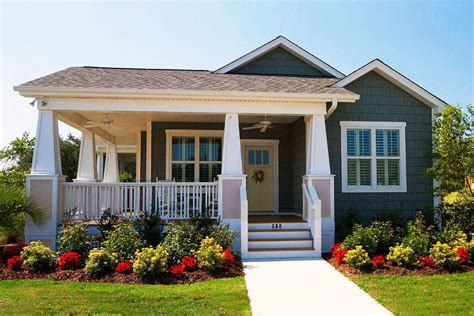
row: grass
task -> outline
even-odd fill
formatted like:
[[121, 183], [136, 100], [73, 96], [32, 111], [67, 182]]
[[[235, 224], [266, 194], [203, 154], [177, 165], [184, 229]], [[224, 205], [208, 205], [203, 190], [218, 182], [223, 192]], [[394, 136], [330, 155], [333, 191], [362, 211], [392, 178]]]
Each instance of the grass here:
[[4, 314], [49, 314], [53, 313], [66, 314], [95, 314], [99, 313], [116, 314], [155, 314], [178, 315], [190, 314], [197, 315], [250, 314], [250, 309], [245, 282], [242, 276], [237, 278], [219, 279], [187, 285], [134, 285], [99, 283], [60, 282], [48, 280], [26, 280], [0, 281], [0, 311]]
[[474, 272], [456, 274], [428, 276], [355, 276], [350, 278], [364, 290], [396, 315], [474, 315]]

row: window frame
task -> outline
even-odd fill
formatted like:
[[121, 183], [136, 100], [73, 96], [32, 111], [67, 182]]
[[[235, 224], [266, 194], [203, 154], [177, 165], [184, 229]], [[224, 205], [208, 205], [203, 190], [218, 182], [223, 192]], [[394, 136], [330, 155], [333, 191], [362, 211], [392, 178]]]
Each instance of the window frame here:
[[[220, 130], [172, 130], [168, 129], [165, 130], [166, 138], [166, 180], [172, 180], [172, 166], [173, 162], [172, 157], [172, 137], [194, 137], [195, 141], [194, 144], [195, 148], [195, 158], [193, 162], [194, 164], [194, 182], [200, 182], [200, 176], [199, 172], [201, 163], [210, 164], [214, 163], [218, 163], [222, 164], [222, 161], [200, 161], [200, 137], [221, 138], [223, 146], [223, 141], [224, 131]], [[180, 161], [175, 161], [175, 163], [180, 163]], [[213, 183], [211, 182], [205, 182], [208, 183]]]
[[[403, 193], [407, 192], [406, 175], [406, 149], [405, 134], [406, 122], [385, 122], [363, 121], [340, 121], [341, 131], [341, 167], [342, 179], [341, 183], [342, 187], [342, 193]], [[348, 185], [348, 175], [347, 164], [348, 160], [347, 151], [347, 129], [369, 129], [371, 137], [371, 153], [370, 157], [371, 175], [371, 185], [359, 185], [361, 186]], [[400, 174], [399, 185], [377, 185], [377, 162], [376, 139], [376, 130], [384, 130], [382, 129], [399, 130], [399, 158], [387, 158], [390, 159], [399, 159], [399, 172]], [[385, 159], [388, 157], [379, 157], [379, 159]]]

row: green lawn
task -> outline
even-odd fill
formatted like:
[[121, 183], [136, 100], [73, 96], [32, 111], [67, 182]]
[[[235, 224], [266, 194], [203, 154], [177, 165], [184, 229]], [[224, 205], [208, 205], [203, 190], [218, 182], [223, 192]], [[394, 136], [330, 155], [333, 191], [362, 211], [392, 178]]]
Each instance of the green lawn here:
[[159, 314], [176, 315], [191, 314], [195, 315], [250, 314], [250, 309], [244, 277], [219, 279], [187, 285], [131, 285], [96, 283], [59, 282], [47, 280], [28, 280], [0, 281], [0, 310], [2, 314], [47, 314], [54, 313], [67, 314], [71, 313], [78, 314], [104, 313], [111, 314]]
[[373, 297], [396, 315], [474, 315], [474, 272], [464, 273], [447, 275], [425, 276], [354, 276], [350, 278]]

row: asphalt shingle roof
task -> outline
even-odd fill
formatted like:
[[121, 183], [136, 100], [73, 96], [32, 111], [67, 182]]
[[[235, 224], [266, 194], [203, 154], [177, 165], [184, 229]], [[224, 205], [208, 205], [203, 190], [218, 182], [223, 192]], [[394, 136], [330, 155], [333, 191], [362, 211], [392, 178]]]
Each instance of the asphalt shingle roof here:
[[262, 92], [295, 93], [320, 93], [356, 95], [345, 88], [330, 88], [332, 84], [339, 80], [334, 78], [318, 78], [275, 76], [229, 74], [218, 74], [204, 70], [176, 70], [154, 69], [115, 68], [95, 67], [71, 67], [22, 84], [18, 87], [80, 88], [141, 89], [172, 90], [217, 91]]

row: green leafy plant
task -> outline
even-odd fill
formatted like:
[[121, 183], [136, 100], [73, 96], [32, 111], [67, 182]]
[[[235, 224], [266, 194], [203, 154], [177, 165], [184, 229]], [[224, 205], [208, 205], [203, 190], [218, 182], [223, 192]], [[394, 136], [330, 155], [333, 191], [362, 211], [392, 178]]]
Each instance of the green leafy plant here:
[[349, 208], [344, 214], [339, 221], [336, 222], [337, 227], [336, 230], [336, 241], [340, 242], [344, 240], [353, 230], [355, 224], [359, 223], [360, 221], [359, 215], [357, 210], [353, 208]]
[[181, 259], [185, 256], [191, 256], [193, 252], [199, 248], [199, 240], [197, 239], [194, 227], [191, 224], [185, 223], [181, 224], [170, 224], [168, 227], [166, 236], [162, 244], [164, 248], [165, 248], [169, 255], [169, 264], [178, 264]]
[[447, 269], [453, 269], [459, 267], [459, 259], [456, 253], [456, 248], [446, 243], [442, 243], [438, 241], [430, 250], [430, 256], [435, 260], [436, 264], [443, 267]]
[[150, 247], [144, 248], [136, 252], [135, 256], [135, 260], [133, 264], [133, 271], [143, 277], [153, 277], [167, 270], [168, 254], [164, 247], [160, 246], [155, 247], [157, 248]]
[[54, 265], [56, 261], [54, 253], [50, 248], [37, 241], [33, 241], [28, 246], [24, 247], [21, 253], [21, 257], [25, 266], [31, 271], [36, 272], [45, 271], [51, 269]]
[[103, 210], [101, 215], [98, 221], [97, 229], [99, 230], [100, 234], [98, 237], [98, 241], [101, 242], [105, 241], [109, 232], [113, 229], [114, 225], [118, 224], [122, 219], [121, 217], [115, 214], [112, 214], [112, 212], [110, 208], [106, 208], [108, 209]]
[[139, 233], [141, 239], [145, 241], [148, 246], [157, 246], [162, 241], [164, 234], [164, 229], [165, 225], [161, 219], [159, 213], [155, 211], [153, 212], [144, 211], [140, 216], [134, 223], [135, 228]]
[[196, 235], [196, 239], [199, 241], [203, 239], [207, 236], [210, 236], [215, 226], [219, 224], [219, 220], [211, 218], [211, 213], [209, 209], [204, 209], [200, 212], [195, 212], [191, 214], [190, 221], [191, 226], [193, 226]]
[[108, 232], [107, 239], [103, 243], [104, 248], [110, 253], [113, 254], [118, 261], [125, 261], [131, 259], [137, 250], [142, 248], [144, 244], [140, 237], [138, 233], [133, 227], [131, 223], [127, 221], [116, 223], [118, 224], [114, 225], [112, 231]]
[[368, 253], [371, 258], [377, 255], [384, 255], [388, 253], [390, 247], [396, 243], [397, 237], [395, 231], [392, 227], [390, 222], [386, 222], [374, 221], [370, 226], [364, 227], [359, 224], [355, 224], [352, 233], [346, 237], [342, 243], [342, 247], [350, 249], [348, 250], [354, 249], [358, 246], [362, 246]]
[[130, 172], [125, 171], [119, 174], [119, 181], [122, 182], [134, 182], [134, 180], [135, 180], [133, 176]]
[[85, 225], [82, 223], [63, 225], [57, 242], [57, 253], [62, 254], [68, 252], [76, 252], [80, 254], [82, 258], [86, 258], [90, 248], [90, 240], [87, 229]]
[[366, 269], [370, 267], [372, 262], [371, 261], [368, 252], [364, 250], [362, 246], [357, 246], [353, 249], [349, 250], [345, 256], [345, 259], [348, 264], [352, 267], [359, 269]]
[[455, 227], [467, 233], [474, 231], [474, 195], [471, 195], [467, 189], [452, 193], [443, 198], [443, 202], [438, 208], [438, 213], [441, 217], [441, 220], [444, 226]]
[[200, 247], [195, 253], [196, 258], [198, 267], [204, 269], [211, 270], [211, 271], [221, 267], [223, 263], [224, 257], [223, 249], [220, 245], [216, 243], [214, 239], [209, 237], [207, 237], [201, 241]]
[[399, 266], [408, 267], [412, 265], [417, 261], [417, 257], [414, 251], [411, 247], [400, 245], [396, 245], [398, 246], [390, 247], [390, 251], [388, 255], [387, 256], [387, 260], [393, 264]]
[[87, 273], [93, 275], [99, 275], [108, 272], [112, 270], [114, 266], [114, 262], [116, 262], [116, 258], [110, 253], [104, 249], [92, 249], [89, 253], [84, 270]]
[[427, 226], [425, 223], [424, 217], [422, 213], [418, 213], [417, 218], [407, 224], [407, 232], [402, 242], [404, 246], [407, 246], [413, 249], [416, 255], [424, 257], [428, 255], [431, 247], [434, 242], [433, 233], [433, 226]]
[[211, 233], [209, 237], [212, 237], [218, 245], [219, 245], [224, 249], [232, 249], [233, 242], [235, 238], [237, 235], [237, 233], [231, 229], [229, 224], [222, 224], [221, 222], [221, 224], [214, 226]]

